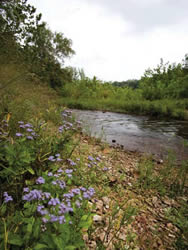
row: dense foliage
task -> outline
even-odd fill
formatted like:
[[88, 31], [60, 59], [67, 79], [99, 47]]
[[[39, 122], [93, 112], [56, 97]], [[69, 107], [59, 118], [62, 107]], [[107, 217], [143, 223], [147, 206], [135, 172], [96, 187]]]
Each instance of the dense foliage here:
[[85, 109], [99, 109], [113, 111], [141, 114], [145, 114], [153, 116], [160, 116], [171, 117], [177, 119], [188, 119], [188, 70], [184, 68], [182, 64], [174, 65], [176, 64], [164, 64], [161, 59], [161, 63], [153, 70], [150, 69], [146, 70], [144, 76], [139, 80], [129, 80], [125, 82], [119, 82], [109, 83], [100, 81], [95, 76], [92, 80], [83, 74], [77, 74], [77, 78], [71, 83], [65, 85], [60, 89], [63, 97], [62, 102], [70, 107]]
[[179, 99], [188, 98], [188, 70], [184, 68], [181, 64], [175, 65], [177, 64], [170, 64], [168, 63], [164, 64], [162, 59], [161, 58], [161, 63], [157, 67], [152, 70], [150, 69], [146, 70], [146, 71], [140, 82], [140, 88], [142, 89], [143, 97], [148, 100], [152, 100], [169, 99]]
[[131, 80], [123, 81], [120, 82], [116, 81], [112, 82], [112, 85], [119, 87], [129, 87], [134, 89], [138, 88], [139, 84], [139, 80], [135, 79], [129, 79]]
[[1, 63], [10, 63], [10, 61], [16, 63], [21, 61], [24, 67], [30, 72], [35, 74], [48, 83], [54, 88], [62, 85], [63, 82], [71, 80], [69, 71], [62, 67], [65, 58], [69, 57], [74, 54], [72, 47], [72, 41], [66, 38], [63, 33], [57, 32], [52, 32], [45, 22], [41, 21], [42, 14], [36, 14], [36, 8], [27, 3], [27, 0], [14, 0], [6, 1], [4, 0], [0, 2], [0, 45]]

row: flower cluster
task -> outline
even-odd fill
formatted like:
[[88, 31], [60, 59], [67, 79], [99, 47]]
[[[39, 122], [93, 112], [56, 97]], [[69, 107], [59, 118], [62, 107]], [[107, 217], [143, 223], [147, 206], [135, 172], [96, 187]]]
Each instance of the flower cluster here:
[[72, 111], [68, 110], [64, 110], [62, 113], [63, 121], [63, 125], [59, 127], [59, 132], [62, 133], [62, 132], [71, 130], [73, 130], [71, 131], [76, 130], [81, 128], [81, 124], [83, 124], [79, 121], [75, 121], [73, 122]]
[[101, 160], [99, 157], [93, 158], [92, 156], [88, 156], [88, 162], [89, 160], [88, 167], [90, 168], [94, 166], [98, 166], [98, 162], [102, 161]]
[[7, 192], [4, 192], [3, 197], [4, 195], [4, 202], [7, 203], [10, 201], [13, 201], [13, 199], [10, 195], [9, 196]]
[[[72, 214], [72, 216], [77, 209], [81, 208], [83, 202], [92, 198], [96, 191], [92, 188], [88, 188], [82, 187], [73, 188], [68, 191], [68, 188], [66, 184], [62, 179], [64, 174], [68, 176], [73, 174], [74, 169], [68, 169], [62, 170], [61, 168], [55, 173], [49, 172], [43, 177], [41, 176], [36, 179], [36, 184], [40, 186], [40, 190], [35, 188], [36, 189], [30, 190], [27, 186], [23, 190], [24, 194], [22, 200], [27, 202], [31, 202], [36, 201], [38, 204], [36, 209], [37, 213], [41, 216], [42, 223], [50, 223], [57, 222], [60, 224], [67, 223], [65, 222], [71, 223], [71, 217], [66, 215]], [[59, 186], [60, 188], [64, 190], [64, 193], [53, 191], [54, 189], [51, 185]], [[47, 190], [47, 188], [52, 191], [48, 192], [41, 191], [42, 189]]]
[[4, 128], [9, 126], [8, 121], [6, 120], [2, 120], [1, 124], [2, 128], [3, 126]]
[[[7, 121], [6, 120], [2, 120], [0, 123], [0, 139], [7, 139], [5, 138], [7, 137], [9, 133], [8, 132], [8, 127], [9, 125]], [[3, 140], [0, 140], [1, 141]]]
[[19, 121], [18, 124], [19, 124], [19, 128], [22, 129], [22, 132], [18, 132], [15, 134], [17, 137], [21, 137], [26, 136], [27, 139], [30, 140], [34, 140], [34, 138], [36, 138], [38, 136], [34, 130], [33, 125], [29, 123], [24, 123], [23, 121]]
[[48, 157], [48, 160], [52, 162], [59, 162], [63, 160], [60, 158], [60, 154], [56, 154], [55, 156], [52, 155]]
[[89, 155], [88, 158], [88, 163], [85, 165], [89, 167], [88, 168], [96, 167], [100, 167], [99, 170], [101, 170], [105, 172], [109, 170], [109, 169], [108, 167], [104, 167], [103, 165], [103, 168], [101, 162], [101, 158], [102, 157], [98, 156], [94, 158], [93, 156]]
[[76, 166], [77, 165], [73, 160], [69, 159], [67, 159], [68, 163], [72, 166]]
[[42, 177], [40, 177], [36, 180], [36, 184], [44, 184], [45, 183], [45, 179]]

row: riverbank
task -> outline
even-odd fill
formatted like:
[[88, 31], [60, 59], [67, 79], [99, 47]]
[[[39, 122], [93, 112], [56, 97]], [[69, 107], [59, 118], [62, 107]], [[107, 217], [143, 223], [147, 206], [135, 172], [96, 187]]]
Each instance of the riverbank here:
[[[175, 249], [182, 249], [184, 240], [186, 236], [181, 235], [180, 224], [176, 221], [178, 215], [180, 220], [185, 220], [185, 215], [176, 213], [180, 209], [186, 210], [185, 204], [186, 196], [176, 195], [169, 196], [170, 186], [174, 181], [172, 176], [166, 183], [165, 178], [172, 172], [176, 171], [174, 167], [169, 173], [166, 167], [170, 162], [155, 161], [151, 158], [140, 153], [125, 151], [120, 148], [116, 148], [110, 147], [93, 138], [83, 135], [79, 138], [80, 142], [79, 147], [75, 152], [75, 157], [80, 157], [85, 159], [85, 165], [82, 170], [87, 179], [90, 183], [92, 175], [92, 183], [97, 191], [97, 196], [90, 201], [90, 205], [94, 207], [93, 212], [95, 213], [92, 233], [86, 233], [84, 237], [89, 249]], [[99, 159], [96, 165], [91, 163], [88, 159], [88, 155], [92, 156], [94, 160]], [[171, 161], [171, 168], [173, 164]]]

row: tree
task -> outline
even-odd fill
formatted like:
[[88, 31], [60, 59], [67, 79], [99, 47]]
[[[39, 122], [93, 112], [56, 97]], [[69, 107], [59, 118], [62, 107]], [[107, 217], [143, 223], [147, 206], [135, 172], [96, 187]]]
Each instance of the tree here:
[[[28, 70], [36, 74], [49, 82], [52, 87], [60, 86], [62, 82], [62, 76], [63, 72], [62, 68], [65, 58], [69, 57], [75, 53], [71, 47], [72, 45], [72, 41], [64, 36], [64, 34], [59, 32], [53, 32], [48, 28], [46, 23], [41, 21], [42, 14], [36, 14], [36, 8], [27, 3], [27, 0], [0, 0], [0, 53], [5, 55], [7, 59], [8, 52], [11, 60], [21, 58], [23, 59], [18, 61], [24, 62], [27, 66]], [[6, 61], [10, 62], [10, 58]]]
[[61, 80], [63, 71], [61, 70], [64, 62], [65, 58], [69, 57], [75, 53], [73, 49], [71, 48], [72, 44], [71, 40], [64, 37], [63, 33], [59, 33], [57, 32], [53, 33], [50, 29], [45, 22], [43, 22], [35, 27], [30, 27], [27, 34], [28, 34], [24, 41], [23, 49], [25, 54], [27, 55], [27, 59], [28, 63], [30, 63], [32, 71], [44, 79], [49, 81], [52, 87], [60, 86], [62, 82]]

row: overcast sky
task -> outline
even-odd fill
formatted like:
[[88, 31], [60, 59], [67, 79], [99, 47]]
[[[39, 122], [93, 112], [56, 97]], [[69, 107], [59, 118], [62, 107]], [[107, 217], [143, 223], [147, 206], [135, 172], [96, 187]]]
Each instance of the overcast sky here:
[[176, 63], [181, 62], [188, 50], [188, 0], [52, 0], [29, 0], [28, 2], [36, 7], [38, 12], [43, 14], [42, 20], [47, 22], [52, 30], [62, 32], [65, 36], [73, 41], [73, 48], [76, 53], [70, 60], [66, 60], [66, 65], [70, 65], [79, 68], [83, 68], [87, 76], [91, 77], [96, 76], [101, 80], [110, 81], [121, 81], [129, 79], [139, 79], [147, 68], [152, 68], [159, 64], [161, 57], [165, 62]]

